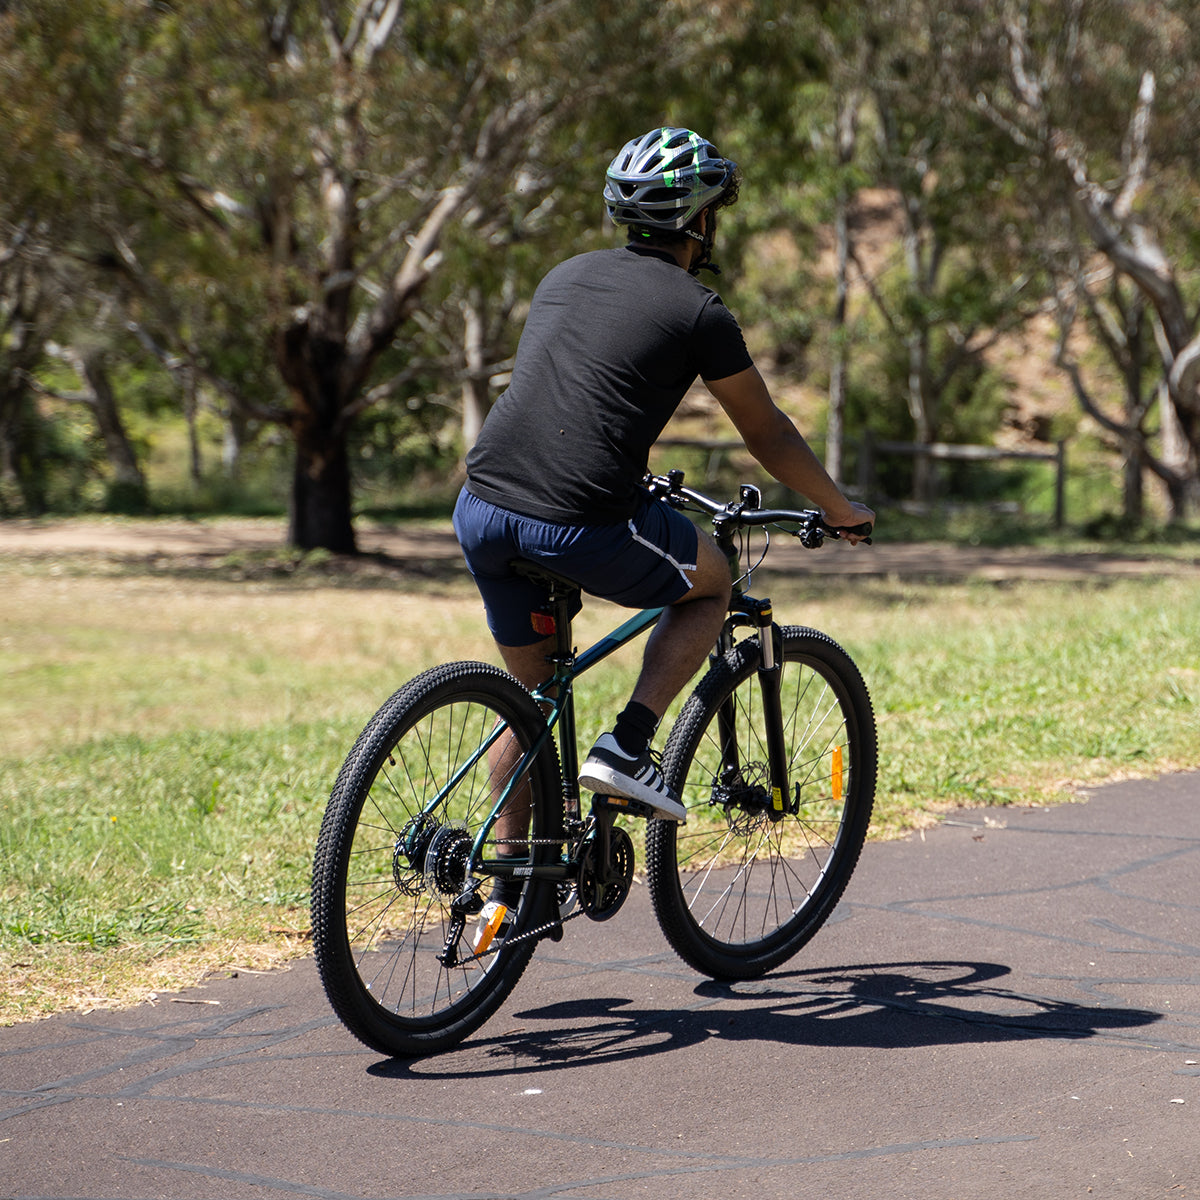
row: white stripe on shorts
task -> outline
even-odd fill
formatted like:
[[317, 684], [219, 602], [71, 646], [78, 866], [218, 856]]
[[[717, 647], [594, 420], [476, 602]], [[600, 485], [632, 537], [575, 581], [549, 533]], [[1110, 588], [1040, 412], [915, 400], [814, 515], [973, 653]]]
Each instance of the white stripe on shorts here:
[[679, 573], [690, 591], [694, 585], [686, 573], [689, 570], [696, 571], [697, 563], [682, 564], [675, 560], [668, 552], [641, 536], [631, 518], [627, 524], [634, 541], [648, 548], [671, 564]]

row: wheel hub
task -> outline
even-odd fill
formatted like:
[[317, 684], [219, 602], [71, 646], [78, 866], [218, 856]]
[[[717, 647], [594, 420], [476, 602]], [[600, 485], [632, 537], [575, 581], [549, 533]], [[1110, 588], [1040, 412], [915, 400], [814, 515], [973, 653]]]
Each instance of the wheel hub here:
[[394, 845], [392, 865], [393, 879], [399, 891], [408, 896], [417, 896], [424, 888], [425, 860], [432, 840], [441, 827], [438, 821], [429, 814], [422, 814], [407, 823], [400, 832]]
[[437, 830], [429, 844], [424, 863], [424, 883], [429, 890], [448, 898], [457, 898], [464, 890], [473, 841], [468, 831], [460, 826], [443, 826]]
[[765, 763], [745, 763], [714, 786], [710, 802], [723, 808], [731, 831], [744, 837], [765, 822], [772, 822], [778, 817], [767, 782], [769, 778], [769, 766]]

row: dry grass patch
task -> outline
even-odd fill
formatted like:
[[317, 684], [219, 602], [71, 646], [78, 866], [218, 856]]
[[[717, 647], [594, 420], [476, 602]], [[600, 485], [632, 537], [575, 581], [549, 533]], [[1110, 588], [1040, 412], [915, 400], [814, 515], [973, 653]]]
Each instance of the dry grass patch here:
[[[28, 1019], [65, 1008], [130, 1003], [196, 984], [213, 971], [270, 968], [304, 952], [311, 853], [330, 786], [355, 736], [384, 698], [420, 669], [448, 659], [496, 659], [472, 584], [465, 578], [366, 581], [193, 578], [111, 569], [96, 575], [0, 560], [0, 951], [0, 1020]], [[1097, 584], [920, 585], [891, 581], [795, 581], [766, 573], [758, 578], [784, 622], [819, 627], [842, 643], [859, 664], [875, 704], [880, 734], [880, 775], [873, 837], [893, 836], [930, 825], [949, 809], [966, 805], [1049, 803], [1109, 779], [1200, 766], [1200, 577], [1153, 578]], [[609, 722], [629, 691], [642, 649], [633, 644], [580, 682], [579, 739], [584, 743]], [[576, 630], [581, 647], [612, 627], [623, 614], [609, 605], [588, 604]]]

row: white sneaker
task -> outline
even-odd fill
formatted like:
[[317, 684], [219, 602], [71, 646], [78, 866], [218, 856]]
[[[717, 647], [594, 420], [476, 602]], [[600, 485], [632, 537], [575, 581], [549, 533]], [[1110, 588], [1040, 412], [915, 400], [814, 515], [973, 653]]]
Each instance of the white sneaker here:
[[649, 749], [632, 758], [623, 752], [612, 733], [606, 733], [600, 737], [584, 762], [579, 778], [580, 785], [597, 794], [623, 797], [640, 802], [652, 809], [654, 817], [684, 823], [687, 819], [687, 810], [671, 793], [660, 773]]

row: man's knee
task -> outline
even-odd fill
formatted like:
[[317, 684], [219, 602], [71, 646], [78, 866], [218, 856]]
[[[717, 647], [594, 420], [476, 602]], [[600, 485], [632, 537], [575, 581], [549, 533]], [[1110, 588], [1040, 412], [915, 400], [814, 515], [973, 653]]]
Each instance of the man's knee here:
[[732, 582], [728, 562], [713, 538], [700, 531], [697, 546], [697, 568], [691, 577], [692, 587], [678, 603], [708, 599], [718, 599], [727, 605], [731, 596]]

